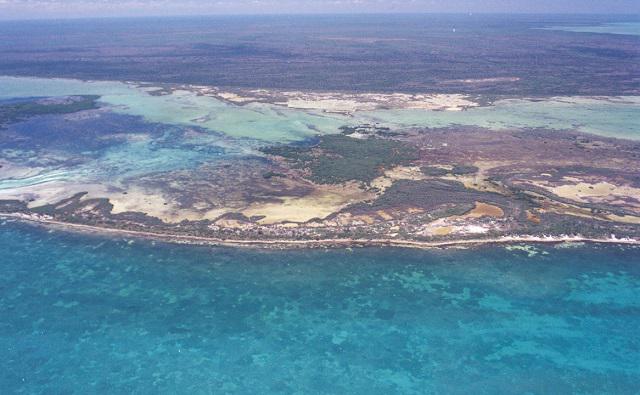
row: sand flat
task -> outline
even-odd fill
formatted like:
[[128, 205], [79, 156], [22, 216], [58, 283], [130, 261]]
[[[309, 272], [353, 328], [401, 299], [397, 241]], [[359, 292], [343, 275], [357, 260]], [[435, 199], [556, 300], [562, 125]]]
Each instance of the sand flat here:
[[342, 186], [322, 186], [312, 193], [306, 196], [300, 197], [285, 197], [281, 198], [281, 202], [275, 203], [255, 203], [240, 212], [248, 217], [257, 216], [265, 216], [257, 222], [261, 224], [272, 224], [284, 222], [296, 222], [303, 223], [315, 218], [323, 219], [352, 203], [362, 201], [370, 198], [374, 195], [359, 188], [356, 183], [349, 183]]
[[570, 181], [580, 181], [574, 184], [567, 184], [556, 186], [550, 186], [545, 183], [535, 183], [540, 186], [561, 197], [583, 203], [591, 203], [589, 202], [616, 204], [616, 199], [625, 198], [624, 204], [640, 208], [640, 188], [636, 188], [624, 185], [616, 185], [606, 182], [589, 183], [579, 180], [573, 179]]

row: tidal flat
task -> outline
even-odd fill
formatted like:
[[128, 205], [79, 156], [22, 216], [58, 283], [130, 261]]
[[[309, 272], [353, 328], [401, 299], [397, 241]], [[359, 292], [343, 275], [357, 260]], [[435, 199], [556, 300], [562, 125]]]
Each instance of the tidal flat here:
[[[360, 110], [357, 103], [366, 101], [369, 96], [335, 92], [331, 96], [335, 101], [346, 100], [355, 104], [338, 112], [326, 111], [326, 93], [302, 92], [290, 93], [287, 101], [279, 102], [280, 91], [261, 91], [261, 100], [252, 100], [252, 91], [245, 91], [233, 101], [224, 101], [224, 91], [200, 86], [176, 85], [161, 95], [155, 94], [145, 85], [131, 83], [12, 77], [0, 77], [0, 99], [10, 99], [47, 96], [100, 95], [100, 101], [110, 107], [112, 112], [140, 117], [149, 122], [199, 127], [225, 134], [232, 137], [254, 139], [271, 142], [287, 142], [303, 140], [320, 133], [337, 133], [340, 126], [376, 123], [397, 128], [422, 127], [474, 126], [499, 129], [528, 128], [566, 129], [620, 138], [640, 139], [640, 96], [584, 97], [527, 97], [498, 99], [487, 105], [478, 105], [474, 96], [462, 95], [465, 101], [453, 101], [450, 96], [429, 96], [395, 104], [398, 96], [378, 94], [379, 106], [387, 109], [365, 107]], [[296, 109], [295, 97], [305, 98], [305, 105]]]
[[11, 77], [0, 77], [0, 108], [7, 114], [0, 130], [0, 212], [24, 215], [47, 222], [64, 222], [127, 231], [234, 241], [311, 241], [352, 239], [355, 245], [371, 240], [387, 240], [393, 244], [521, 236], [609, 240], [612, 235], [633, 240], [640, 234], [640, 183], [634, 175], [638, 167], [640, 102], [637, 96], [600, 97], [488, 98], [480, 95], [340, 93], [234, 89], [202, 86]]

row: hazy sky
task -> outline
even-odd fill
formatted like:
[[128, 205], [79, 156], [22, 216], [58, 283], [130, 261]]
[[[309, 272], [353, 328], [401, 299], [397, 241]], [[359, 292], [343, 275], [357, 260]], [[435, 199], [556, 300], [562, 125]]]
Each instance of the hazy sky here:
[[0, 0], [0, 19], [48, 18], [98, 16], [171, 15], [208, 14], [322, 13], [415, 12], [448, 12], [465, 13], [469, 12], [546, 13], [611, 13], [640, 14], [640, 0]]

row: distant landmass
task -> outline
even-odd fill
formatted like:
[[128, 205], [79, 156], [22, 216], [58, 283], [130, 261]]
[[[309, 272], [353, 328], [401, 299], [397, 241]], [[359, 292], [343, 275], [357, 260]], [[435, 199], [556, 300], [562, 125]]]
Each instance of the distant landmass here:
[[[476, 93], [516, 95], [626, 95], [639, 93], [640, 51], [637, 34], [638, 19], [633, 16], [555, 15], [416, 15], [255, 16], [103, 19], [64, 21], [0, 22], [4, 40], [0, 43], [0, 75], [12, 75], [183, 83], [230, 87], [344, 91]], [[570, 32], [575, 31], [627, 32], [631, 34], [595, 34]]]

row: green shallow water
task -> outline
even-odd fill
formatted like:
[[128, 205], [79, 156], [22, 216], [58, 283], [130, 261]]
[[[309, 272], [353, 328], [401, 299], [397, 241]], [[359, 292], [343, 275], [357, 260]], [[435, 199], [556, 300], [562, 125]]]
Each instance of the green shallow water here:
[[569, 248], [537, 246], [524, 251], [495, 246], [466, 250], [419, 251], [396, 249], [376, 249], [316, 251], [268, 251], [194, 247], [76, 235], [5, 222], [0, 225], [0, 325], [0, 387], [3, 393], [100, 393], [359, 394], [551, 394], [634, 394], [640, 381], [640, 249], [627, 247], [586, 245]]
[[531, 100], [513, 99], [496, 101], [493, 106], [473, 108], [461, 112], [445, 111], [390, 110], [367, 113], [365, 117], [374, 121], [392, 125], [398, 123], [409, 126], [448, 127], [454, 125], [476, 126], [496, 130], [519, 128], [542, 128], [564, 130], [572, 130], [604, 136], [631, 139], [640, 139], [640, 96], [610, 98], [560, 97], [543, 100]]
[[514, 128], [533, 128], [566, 129], [612, 137], [640, 139], [640, 97], [634, 96], [618, 97], [559, 97], [542, 100], [512, 99], [497, 101], [493, 106], [474, 108], [462, 112], [417, 110], [382, 110], [356, 113], [353, 117], [311, 111], [290, 109], [279, 106], [257, 103], [240, 106], [228, 104], [213, 98], [200, 96], [184, 91], [162, 96], [152, 96], [144, 89], [118, 82], [86, 82], [78, 80], [4, 77], [0, 77], [0, 99], [36, 96], [54, 96], [76, 94], [96, 94], [102, 96], [101, 101], [110, 106], [115, 113], [139, 116], [150, 122], [199, 127], [235, 138], [247, 138], [270, 142], [284, 142], [301, 141], [318, 134], [339, 133], [339, 126], [362, 123], [379, 122], [392, 127], [447, 127], [457, 125], [474, 126], [499, 130]]
[[249, 138], [272, 142], [300, 141], [319, 133], [337, 133], [339, 127], [348, 122], [344, 117], [332, 116], [307, 111], [291, 110], [286, 108], [263, 104], [251, 104], [243, 106], [231, 105], [211, 97], [200, 96], [186, 91], [178, 91], [170, 95], [152, 96], [147, 90], [120, 82], [82, 81], [78, 80], [11, 77], [0, 77], [0, 100], [21, 97], [54, 96], [89, 94], [100, 95], [102, 103], [110, 106], [114, 112], [129, 115], [140, 116], [149, 122], [153, 122], [198, 127], [237, 138]]

